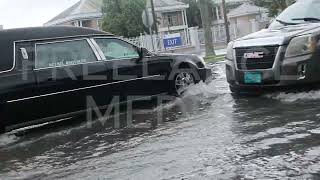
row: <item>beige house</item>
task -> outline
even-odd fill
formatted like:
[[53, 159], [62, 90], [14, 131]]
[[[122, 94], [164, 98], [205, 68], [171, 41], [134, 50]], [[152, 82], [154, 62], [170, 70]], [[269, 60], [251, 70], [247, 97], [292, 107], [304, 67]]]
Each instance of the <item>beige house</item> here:
[[[213, 10], [214, 15], [213, 13], [214, 18], [213, 20], [213, 24], [222, 24], [224, 23], [223, 8], [222, 4], [222, 0], [211, 0], [214, 2], [215, 6]], [[251, 1], [249, 0], [226, 0], [226, 3], [227, 9], [233, 9], [239, 6], [244, 3], [249, 2]]]
[[228, 14], [229, 21], [231, 25], [234, 29], [230, 29], [236, 32], [240, 37], [257, 31], [261, 29], [266, 25], [269, 20], [268, 15], [268, 9], [261, 7], [259, 7], [249, 3], [245, 3], [230, 11]]
[[83, 27], [87, 27], [96, 29], [100, 30], [102, 27], [102, 20], [103, 16], [102, 11], [103, 0], [80, 0], [80, 1], [57, 16], [48, 22], [43, 25], [48, 26], [53, 26], [66, 25]]
[[[158, 27], [160, 34], [165, 34], [177, 32], [185, 31], [188, 29], [188, 25], [186, 11], [189, 7], [189, 5], [175, 0], [154, 0], [155, 11], [159, 22]], [[151, 12], [151, 7], [150, 2], [148, 0], [147, 7]]]
[[[268, 9], [264, 8], [253, 5], [251, 0], [226, 0], [226, 4], [228, 21], [230, 24], [230, 33], [231, 39], [236, 39], [257, 31], [265, 27], [265, 25], [269, 22], [268, 13]], [[215, 42], [224, 42], [226, 39], [226, 33], [225, 28], [223, 11], [222, 4], [222, 0], [212, 0], [215, 5], [212, 11], [213, 12], [212, 17], [213, 30], [214, 38]]]

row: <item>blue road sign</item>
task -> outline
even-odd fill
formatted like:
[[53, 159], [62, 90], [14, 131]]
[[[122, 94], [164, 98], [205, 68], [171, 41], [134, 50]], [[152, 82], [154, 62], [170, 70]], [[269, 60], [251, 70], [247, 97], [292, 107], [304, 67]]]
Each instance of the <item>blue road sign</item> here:
[[175, 47], [182, 46], [182, 39], [180, 33], [174, 33], [176, 34], [171, 34], [165, 35], [163, 40], [164, 42], [164, 46], [167, 50], [167, 48], [171, 48]]

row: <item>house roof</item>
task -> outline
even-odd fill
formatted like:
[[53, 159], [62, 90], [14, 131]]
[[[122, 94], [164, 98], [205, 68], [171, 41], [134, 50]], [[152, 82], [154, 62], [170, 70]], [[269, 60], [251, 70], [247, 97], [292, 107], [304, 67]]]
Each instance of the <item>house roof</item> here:
[[45, 24], [46, 25], [55, 25], [71, 21], [79, 19], [90, 18], [97, 18], [102, 17], [102, 7], [103, 3], [102, 0], [81, 0], [75, 4], [58, 15]]
[[[176, 0], [153, 0], [155, 8], [155, 11], [164, 11], [169, 10], [184, 9], [189, 8], [189, 5], [182, 2], [180, 2]], [[149, 1], [147, 1], [147, 8], [151, 8], [151, 2]]]
[[[103, 16], [102, 11], [103, 4], [103, 0], [81, 0], [75, 4], [58, 15], [43, 25], [46, 25], [44, 26], [59, 25], [68, 22], [80, 19], [85, 19], [100, 18]], [[154, 0], [155, 10], [157, 11], [178, 10], [189, 8], [189, 5], [178, 1], [176, 0]], [[151, 9], [151, 5], [150, 1], [147, 1], [147, 7]]]
[[254, 14], [259, 14], [263, 12], [267, 12], [269, 11], [265, 8], [253, 5], [254, 4], [247, 3], [245, 3], [236, 8], [232, 10], [228, 13], [228, 17], [230, 18], [242, 16]]
[[[155, 0], [154, 2], [154, 6], [157, 7], [173, 6], [180, 5], [185, 5], [184, 3], [174, 0]], [[147, 7], [151, 7], [151, 3], [149, 0], [147, 3]]]

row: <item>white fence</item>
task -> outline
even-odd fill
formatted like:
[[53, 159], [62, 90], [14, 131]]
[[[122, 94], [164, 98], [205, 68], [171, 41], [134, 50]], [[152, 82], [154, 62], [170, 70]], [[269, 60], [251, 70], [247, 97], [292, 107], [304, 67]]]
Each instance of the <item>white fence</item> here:
[[[174, 48], [166, 49], [164, 45], [164, 36], [149, 35], [145, 35], [141, 34], [139, 37], [129, 38], [123, 38], [126, 40], [139, 47], [143, 47], [148, 49], [154, 52], [162, 52], [170, 50], [180, 49], [194, 47], [198, 51], [200, 51], [200, 46], [205, 44], [205, 38], [203, 29], [199, 29], [196, 27], [192, 27], [185, 30], [182, 30], [179, 32], [182, 40], [182, 45]], [[232, 40], [242, 37], [248, 34], [259, 30], [263, 28], [265, 22], [256, 22], [259, 24], [253, 24], [250, 28], [245, 31], [241, 28], [244, 25], [235, 24], [231, 24], [229, 28], [230, 30], [230, 36]], [[221, 44], [226, 43], [226, 33], [224, 24], [220, 24], [212, 26], [212, 35], [214, 44]]]
[[[174, 49], [176, 49], [174, 48], [166, 49], [164, 45], [164, 36], [159, 35], [161, 36], [153, 35], [154, 36], [149, 35], [145, 35], [141, 34], [139, 37], [127, 38], [122, 38], [125, 40], [139, 47], [144, 47], [154, 52], [160, 52]], [[182, 43], [182, 45], [176, 48], [183, 48], [185, 47], [192, 46], [190, 38], [190, 34], [189, 29], [187, 29], [179, 32], [181, 37]]]
[[[213, 41], [215, 43], [225, 43], [227, 39], [225, 27], [224, 25], [216, 25], [211, 28], [212, 33]], [[230, 25], [229, 29], [230, 33], [230, 36], [231, 40], [238, 38], [240, 36], [238, 31], [234, 31], [235, 25]], [[205, 40], [204, 31], [203, 29], [199, 29], [199, 39], [201, 44], [205, 44]]]

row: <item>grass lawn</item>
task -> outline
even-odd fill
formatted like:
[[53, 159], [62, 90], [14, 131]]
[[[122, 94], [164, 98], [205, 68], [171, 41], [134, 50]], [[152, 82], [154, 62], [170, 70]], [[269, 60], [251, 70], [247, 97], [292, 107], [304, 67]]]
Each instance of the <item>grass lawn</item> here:
[[225, 55], [221, 55], [217, 56], [209, 56], [204, 58], [204, 60], [208, 63], [214, 63], [219, 61], [223, 61], [225, 57]]

